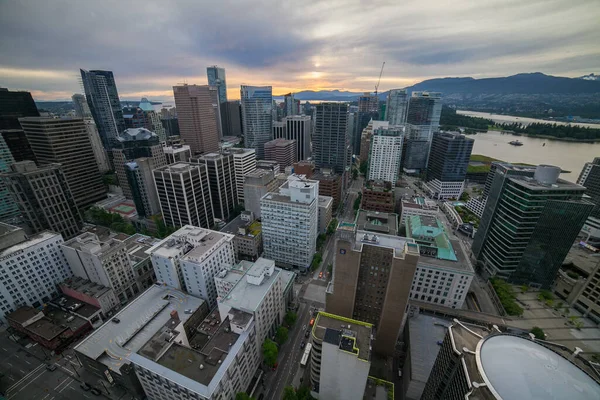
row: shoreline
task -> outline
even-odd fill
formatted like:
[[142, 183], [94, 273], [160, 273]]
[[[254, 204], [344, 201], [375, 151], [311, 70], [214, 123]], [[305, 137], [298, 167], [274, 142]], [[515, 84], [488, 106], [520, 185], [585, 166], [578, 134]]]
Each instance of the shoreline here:
[[[525, 136], [531, 138], [535, 138], [554, 141], [570, 142], [577, 143], [600, 143], [600, 139], [586, 139], [564, 138], [557, 138], [552, 136], [546, 135], [538, 135], [526, 133], [519, 133], [518, 135], [514, 135], [509, 133], [505, 133], [504, 135], [517, 137], [520, 136]], [[479, 132], [477, 133], [498, 132], [497, 130], [489, 130], [486, 132]]]

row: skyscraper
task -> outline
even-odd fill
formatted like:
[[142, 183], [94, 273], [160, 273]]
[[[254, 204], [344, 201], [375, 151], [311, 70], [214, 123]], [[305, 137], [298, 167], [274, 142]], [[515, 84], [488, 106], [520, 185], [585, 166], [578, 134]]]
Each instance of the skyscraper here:
[[256, 170], [257, 161], [256, 160], [256, 153], [254, 149], [240, 149], [232, 148], [227, 151], [233, 155], [234, 163], [236, 190], [238, 202], [244, 202], [244, 176], [247, 174]]
[[85, 118], [84, 121], [88, 135], [88, 138], [93, 150], [94, 156], [100, 172], [104, 173], [111, 170], [106, 151], [103, 146], [96, 126], [94, 120], [91, 118]]
[[393, 186], [398, 179], [401, 161], [405, 127], [403, 126], [386, 126], [384, 127], [379, 127], [373, 130], [373, 134], [370, 140], [370, 146], [368, 170], [368, 180], [381, 180], [391, 182]]
[[[397, 340], [404, 322], [412, 282], [419, 258], [419, 247], [413, 240], [392, 235], [378, 234], [358, 229], [356, 224], [341, 223], [336, 233], [336, 250], [334, 254], [333, 280], [328, 287], [326, 293], [326, 312], [374, 324], [376, 331], [374, 350], [379, 354], [388, 355], [394, 354]], [[382, 224], [376, 220], [363, 224], [374, 226], [381, 230]], [[356, 220], [361, 224], [360, 217]]]
[[224, 221], [228, 221], [233, 210], [238, 205], [235, 175], [235, 167], [233, 155], [228, 153], [209, 153], [197, 158], [192, 158], [191, 162], [205, 165], [207, 170], [213, 207], [214, 216]]
[[594, 207], [583, 229], [588, 235], [587, 242], [592, 241], [596, 245], [600, 239], [600, 161], [600, 157], [596, 157], [592, 162], [586, 162], [577, 180], [577, 184], [584, 186], [586, 189], [586, 195], [590, 196], [590, 201], [594, 203]]
[[294, 164], [297, 160], [296, 141], [279, 138], [268, 142], [264, 144], [265, 152], [265, 160], [277, 161], [280, 166], [280, 172], [285, 172], [285, 168]]
[[311, 116], [301, 115], [296, 115], [287, 117], [282, 120], [285, 124], [285, 138], [291, 140], [296, 140], [297, 154], [297, 161], [306, 160], [312, 156], [311, 150], [312, 124]]
[[286, 137], [286, 124], [282, 121], [273, 121], [272, 126], [273, 135], [273, 139], [277, 139], [281, 138], [285, 139]]
[[2, 180], [10, 192], [18, 206], [24, 221], [33, 232], [40, 232], [47, 230], [59, 233], [66, 239], [72, 238], [78, 234], [82, 226], [82, 221], [65, 175], [62, 170], [62, 166], [55, 164], [47, 164], [38, 168], [33, 161], [23, 161], [12, 164], [10, 172], [0, 174]]
[[84, 118], [82, 119], [92, 118], [91, 112], [87, 103], [87, 100], [83, 94], [72, 94], [72, 101], [74, 106], [75, 114], [78, 118]]
[[37, 160], [25, 133], [21, 128], [17, 129], [10, 129], [0, 130], [0, 134], [3, 138], [14, 159], [16, 162], [21, 161], [30, 160], [36, 162]]
[[100, 137], [106, 150], [109, 151], [115, 142], [117, 135], [125, 129], [122, 110], [116, 85], [112, 71], [92, 70], [89, 71], [80, 69], [83, 85], [89, 109], [96, 123]]
[[426, 169], [431, 141], [432, 134], [432, 130], [431, 126], [419, 126], [407, 124], [406, 129], [405, 141], [403, 149], [402, 166], [405, 173], [414, 174], [424, 171]]
[[30, 92], [10, 91], [5, 88], [0, 88], [0, 131], [7, 129], [21, 129], [18, 119], [24, 117], [35, 117], [40, 115]]
[[474, 140], [459, 134], [442, 132], [435, 132], [433, 136], [430, 149], [427, 169], [426, 188], [434, 199], [448, 199], [452, 198], [457, 199], [461, 196], [464, 186], [464, 182], [474, 142]]
[[219, 131], [217, 117], [218, 110], [217, 89], [214, 87], [206, 85], [189, 85], [185, 84], [182, 86], [174, 86], [173, 89], [177, 111], [180, 134], [181, 138], [186, 144], [190, 146], [193, 154], [201, 154], [215, 152], [219, 150]]
[[39, 117], [27, 117], [19, 120], [35, 155], [39, 166], [54, 163], [60, 163], [77, 207], [84, 208], [106, 197], [106, 192], [89, 138], [87, 128], [83, 120], [75, 118], [58, 119]]
[[145, 128], [154, 133], [158, 136], [161, 142], [166, 142], [166, 131], [161, 121], [159, 113], [156, 112], [152, 104], [147, 98], [142, 98], [138, 107], [142, 109], [145, 121]]
[[501, 169], [496, 170], [481, 221], [472, 246], [473, 253], [486, 275], [500, 277], [514, 283], [531, 285], [548, 289], [552, 284], [558, 271], [590, 212], [593, 208], [593, 204], [583, 199], [585, 187], [559, 179], [560, 168], [552, 166], [540, 165], [535, 170], [533, 177], [501, 173]]
[[352, 153], [356, 155], [360, 155], [360, 147], [361, 133], [371, 120], [379, 120], [379, 109], [378, 105], [379, 103], [377, 95], [366, 92], [358, 98], [358, 111], [354, 123], [354, 133], [351, 138]]
[[432, 132], [438, 130], [442, 107], [441, 100], [441, 94], [436, 92], [413, 92], [409, 102], [407, 117], [407, 123], [418, 126], [429, 126], [432, 128]]
[[244, 138], [244, 146], [247, 148], [254, 148], [258, 159], [264, 159], [264, 144], [273, 139], [272, 130], [272, 86], [250, 86], [242, 85], [240, 90], [242, 114], [242, 123]]
[[284, 96], [284, 113], [286, 117], [287, 117], [299, 114], [300, 102], [294, 98], [294, 97], [293, 93], [289, 93], [285, 95]]
[[406, 123], [409, 99], [406, 89], [393, 89], [388, 92], [386, 107], [386, 120], [392, 125], [397, 125]]
[[[0, 219], [2, 220], [13, 217], [19, 214], [19, 211], [17, 205], [3, 181], [0, 179]], [[14, 163], [15, 161], [3, 137], [0, 135], [0, 173], [10, 172], [10, 165]]]
[[289, 268], [296, 268], [307, 271], [309, 268], [316, 250], [316, 242], [318, 234], [318, 182], [299, 178], [292, 175], [285, 184], [281, 186], [278, 193], [269, 192], [260, 199], [261, 217], [263, 235], [264, 257], [275, 261], [278, 265]]
[[208, 85], [213, 86], [217, 88], [218, 96], [218, 100], [221, 104], [227, 102], [227, 90], [225, 69], [215, 65], [213, 66], [207, 67], [207, 71]]
[[344, 174], [349, 162], [347, 155], [348, 138], [347, 131], [348, 105], [343, 103], [321, 103], [316, 106], [316, 112], [315, 131], [313, 137], [313, 159], [317, 167], [322, 168], [331, 168], [340, 174]]
[[148, 217], [156, 214], [160, 211], [152, 176], [152, 170], [167, 165], [164, 149], [157, 135], [144, 128], [131, 128], [124, 131], [117, 139], [117, 143], [112, 151], [115, 170], [120, 185], [126, 198], [134, 200], [139, 216]]
[[156, 189], [159, 199], [164, 222], [167, 226], [178, 227], [189, 225], [205, 228], [212, 228], [214, 224], [214, 217], [207, 171], [205, 165], [179, 162], [174, 164], [156, 169], [153, 172]]
[[234, 101], [228, 101], [225, 103], [221, 104], [221, 108], [223, 131], [223, 136], [241, 136], [243, 132], [242, 131], [242, 123], [240, 100], [236, 100]]

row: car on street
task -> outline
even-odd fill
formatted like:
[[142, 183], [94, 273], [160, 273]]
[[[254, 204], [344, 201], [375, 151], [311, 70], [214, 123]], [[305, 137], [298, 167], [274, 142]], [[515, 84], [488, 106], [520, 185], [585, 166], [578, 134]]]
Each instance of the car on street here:
[[278, 363], [275, 363], [272, 368], [272, 371], [275, 371], [277, 369]]
[[307, 327], [306, 325], [307, 324], [303, 325], [303, 331], [306, 331]]
[[301, 350], [302, 349], [306, 346], [306, 342], [304, 341], [302, 341], [300, 345]]
[[319, 274], [319, 278], [320, 280], [323, 276], [323, 274], [322, 270]]
[[85, 391], [89, 391], [91, 388], [91, 386], [85, 382], [80, 384], [80, 388]]
[[54, 364], [46, 364], [46, 369], [49, 371], [53, 371], [57, 369], [57, 366]]
[[314, 325], [315, 319], [313, 318], [311, 318], [309, 325], [312, 327]]
[[101, 391], [95, 387], [91, 389], [91, 393], [97, 396], [100, 396], [101, 395]]
[[310, 331], [307, 330], [305, 333], [305, 338], [308, 338], [310, 334]]

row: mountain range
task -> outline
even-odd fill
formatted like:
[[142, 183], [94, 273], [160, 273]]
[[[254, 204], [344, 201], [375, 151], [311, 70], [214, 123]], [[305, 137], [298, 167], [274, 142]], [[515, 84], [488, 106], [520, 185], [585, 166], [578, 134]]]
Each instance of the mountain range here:
[[[577, 78], [557, 77], [537, 72], [535, 73], [524, 73], [505, 77], [476, 79], [471, 77], [452, 77], [427, 80], [406, 88], [408, 92], [419, 91], [430, 91], [441, 92], [444, 97], [452, 95], [539, 95], [559, 95], [600, 94], [600, 80], [596, 80], [597, 75], [592, 74]], [[294, 93], [294, 97], [299, 100], [342, 101], [355, 101], [364, 92], [354, 92], [334, 90], [325, 91], [303, 91]], [[383, 92], [378, 94], [381, 100], [385, 100], [388, 92]]]

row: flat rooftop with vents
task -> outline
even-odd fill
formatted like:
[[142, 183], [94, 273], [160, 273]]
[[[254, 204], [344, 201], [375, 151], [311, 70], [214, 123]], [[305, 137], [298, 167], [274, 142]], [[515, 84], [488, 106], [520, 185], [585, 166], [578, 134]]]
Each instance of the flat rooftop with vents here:
[[372, 211], [359, 210], [355, 223], [358, 229], [368, 231], [391, 235], [397, 235], [398, 231], [398, 215], [394, 213], [388, 213]]
[[312, 331], [312, 335], [318, 340], [332, 344], [336, 346], [341, 350], [355, 354], [360, 359], [370, 361], [371, 353], [372, 325], [367, 323], [323, 312], [319, 312], [315, 320]]

